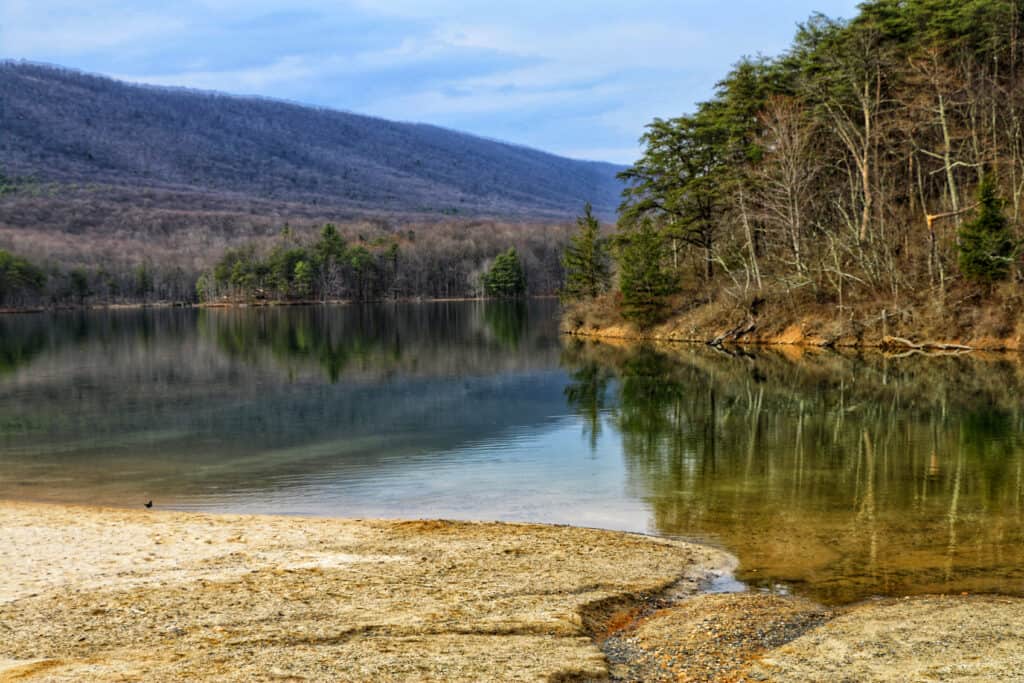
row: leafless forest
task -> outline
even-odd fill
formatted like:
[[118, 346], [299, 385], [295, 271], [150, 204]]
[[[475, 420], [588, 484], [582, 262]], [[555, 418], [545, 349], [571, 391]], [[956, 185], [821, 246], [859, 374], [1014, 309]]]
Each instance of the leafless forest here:
[[[372, 290], [374, 296], [462, 297], [474, 294], [477, 275], [493, 257], [513, 245], [522, 255], [531, 293], [554, 293], [562, 277], [558, 257], [573, 215], [589, 200], [604, 217], [613, 216], [621, 188], [614, 165], [576, 161], [426, 125], [406, 124], [267, 100], [134, 85], [53, 67], [4, 61], [0, 73], [0, 249], [38, 269], [0, 264], [0, 306], [194, 300], [196, 280], [233, 247], [269, 253], [287, 227], [292, 243], [312, 242], [325, 223], [336, 224], [346, 244], [365, 248], [388, 281]], [[41, 274], [46, 286], [35, 287]]]

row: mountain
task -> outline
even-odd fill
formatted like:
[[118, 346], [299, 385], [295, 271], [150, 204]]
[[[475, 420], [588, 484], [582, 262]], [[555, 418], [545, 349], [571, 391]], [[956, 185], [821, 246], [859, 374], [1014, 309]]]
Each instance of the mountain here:
[[599, 214], [611, 217], [620, 199], [616, 165], [567, 159], [528, 148], [477, 137], [429, 125], [395, 122], [356, 114], [265, 99], [183, 89], [137, 85], [57, 67], [8, 61], [0, 64], [0, 174], [50, 183], [111, 187], [130, 202], [133, 188], [172, 193], [180, 203], [191, 194], [203, 206], [215, 206], [219, 198], [232, 206], [245, 199], [277, 205], [317, 206], [318, 212], [347, 211], [351, 215], [390, 214], [484, 216], [523, 219], [560, 219], [573, 215], [588, 200]]

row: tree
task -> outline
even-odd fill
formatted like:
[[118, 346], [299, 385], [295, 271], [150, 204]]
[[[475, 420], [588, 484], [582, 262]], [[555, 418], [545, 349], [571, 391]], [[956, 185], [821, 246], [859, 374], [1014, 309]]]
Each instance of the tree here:
[[25, 259], [0, 249], [0, 303], [17, 303], [17, 299], [27, 296], [38, 296], [42, 291], [46, 283], [46, 274], [39, 268]]
[[313, 271], [308, 261], [304, 260], [300, 260], [295, 264], [293, 277], [294, 287], [296, 294], [303, 298], [308, 297], [312, 290], [313, 278]]
[[294, 247], [288, 248], [282, 245], [274, 249], [269, 256], [267, 265], [270, 273], [270, 281], [279, 298], [285, 298], [292, 294], [297, 264], [307, 260], [307, 254], [305, 249], [301, 247]]
[[703, 277], [709, 282], [714, 274], [714, 250], [719, 224], [722, 176], [719, 172], [722, 168], [721, 126], [711, 125], [710, 116], [681, 116], [671, 120], [654, 119], [642, 139], [646, 147], [643, 157], [618, 176], [628, 184], [620, 211], [624, 222], [633, 223], [648, 218], [658, 220], [672, 248], [673, 267], [678, 267], [680, 245], [689, 245], [703, 250]]
[[526, 291], [526, 283], [525, 274], [518, 254], [515, 248], [509, 248], [508, 250], [497, 256], [489, 271], [483, 277], [484, 292], [486, 296], [500, 298], [514, 298], [523, 296]]
[[857, 223], [857, 236], [861, 243], [869, 241], [880, 208], [877, 204], [878, 160], [883, 133], [882, 118], [890, 104], [887, 95], [889, 77], [896, 72], [890, 60], [883, 33], [868, 13], [859, 20], [848, 23], [826, 19], [819, 15], [801, 29], [798, 41], [814, 41], [817, 47], [806, 58], [804, 79], [810, 85], [808, 95], [826, 117], [830, 129], [846, 149], [852, 165], [848, 170], [849, 180], [858, 184], [859, 219]]
[[320, 296], [325, 302], [329, 297], [338, 295], [342, 282], [342, 264], [345, 260], [347, 248], [344, 240], [334, 225], [329, 223], [323, 227], [318, 240], [313, 249], [315, 264], [319, 277]]
[[560, 293], [564, 300], [593, 298], [606, 291], [610, 283], [610, 274], [609, 255], [600, 234], [600, 224], [593, 214], [591, 205], [587, 203], [584, 208], [584, 215], [577, 218], [578, 233], [572, 237], [562, 256], [561, 262], [565, 271], [565, 284]]
[[965, 223], [959, 232], [959, 267], [967, 279], [988, 284], [997, 281], [1007, 279], [1016, 249], [1003, 209], [1004, 202], [999, 196], [995, 180], [992, 175], [986, 175], [978, 190], [980, 211], [977, 217], [972, 221]]
[[375, 276], [376, 262], [372, 254], [366, 247], [359, 245], [348, 251], [348, 261], [355, 278], [357, 298], [363, 300], [371, 298], [371, 289], [369, 285]]
[[135, 288], [137, 296], [143, 299], [148, 299], [154, 288], [154, 284], [152, 274], [150, 273], [146, 263], [144, 262], [137, 267], [135, 274]]
[[642, 328], [647, 328], [665, 320], [670, 308], [668, 298], [680, 291], [677, 277], [666, 268], [667, 255], [665, 244], [651, 219], [644, 219], [626, 233], [619, 236], [620, 287], [622, 296], [622, 313], [625, 318], [634, 322]]
[[196, 295], [200, 303], [208, 301], [213, 298], [213, 287], [210, 276], [206, 273], [202, 273], [198, 278], [195, 284]]
[[756, 169], [754, 199], [769, 235], [775, 237], [772, 252], [789, 255], [778, 257], [792, 267], [798, 277], [802, 277], [806, 270], [804, 242], [818, 168], [818, 161], [813, 153], [815, 129], [807, 113], [794, 98], [778, 96], [770, 99], [759, 118], [763, 129], [761, 140], [768, 151]]
[[346, 245], [344, 240], [339, 233], [335, 225], [329, 223], [325, 224], [320, 234], [320, 238], [315, 247], [316, 256], [322, 261], [329, 259], [341, 260], [345, 256]]
[[83, 306], [85, 301], [92, 293], [87, 274], [82, 268], [76, 268], [70, 272], [69, 277], [70, 290], [76, 301], [79, 306]]

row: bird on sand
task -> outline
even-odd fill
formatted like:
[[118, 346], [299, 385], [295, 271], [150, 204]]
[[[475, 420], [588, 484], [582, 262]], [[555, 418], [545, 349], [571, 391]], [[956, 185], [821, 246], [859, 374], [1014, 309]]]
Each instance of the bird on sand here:
[[147, 501], [149, 502], [144, 503], [144, 507], [148, 508], [152, 508], [153, 506], [153, 501], [151, 500]]

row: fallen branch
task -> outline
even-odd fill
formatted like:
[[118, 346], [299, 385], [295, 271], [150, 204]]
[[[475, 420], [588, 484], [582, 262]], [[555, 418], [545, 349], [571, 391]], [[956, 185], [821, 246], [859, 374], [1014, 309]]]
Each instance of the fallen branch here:
[[968, 352], [974, 350], [970, 346], [948, 343], [936, 342], [932, 341], [920, 343], [916, 343], [910, 340], [904, 338], [892, 336], [885, 336], [880, 345], [882, 349], [901, 349], [924, 352], [929, 351], [941, 351]]
[[881, 345], [882, 348], [895, 348], [902, 347], [908, 349], [921, 350], [922, 346], [904, 338], [886, 335], [882, 340]]
[[728, 341], [736, 341], [740, 338], [754, 331], [756, 327], [754, 321], [750, 320], [717, 337], [710, 342], [710, 346], [719, 347]]

